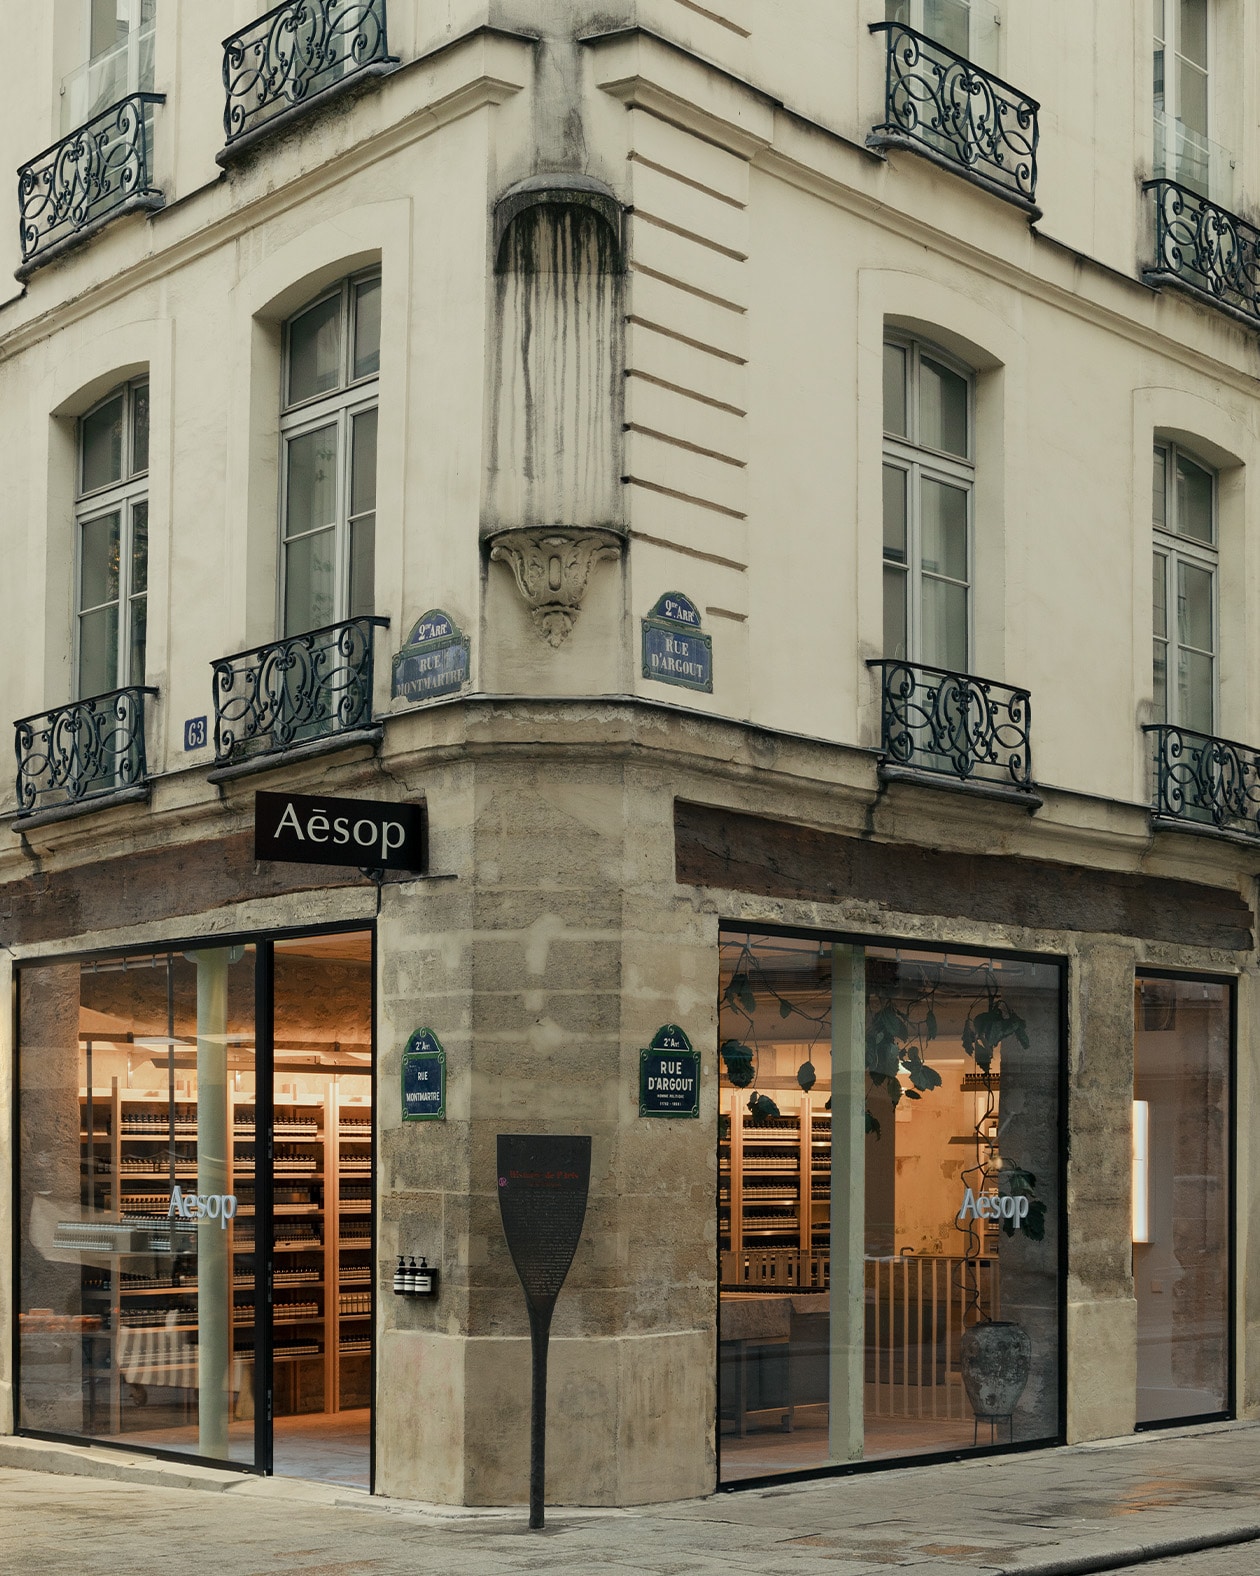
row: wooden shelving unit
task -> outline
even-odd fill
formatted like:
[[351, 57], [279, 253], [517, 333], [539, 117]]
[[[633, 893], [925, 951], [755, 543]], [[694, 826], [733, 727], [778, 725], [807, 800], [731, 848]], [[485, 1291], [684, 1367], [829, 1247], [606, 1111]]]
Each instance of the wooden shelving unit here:
[[[172, 1105], [167, 1091], [122, 1091], [114, 1078], [109, 1096], [79, 1094], [83, 1223], [67, 1222], [63, 1246], [81, 1245], [97, 1263], [83, 1269], [83, 1310], [101, 1321], [90, 1333], [89, 1385], [93, 1401], [104, 1386], [110, 1432], [120, 1432], [124, 1385], [130, 1370], [194, 1393], [197, 1383], [196, 1227], [185, 1223], [184, 1238], [162, 1242], [172, 1186], [197, 1190], [197, 1102], [181, 1097]], [[330, 1074], [323, 1097], [276, 1098], [273, 1137], [273, 1360], [278, 1412], [333, 1411], [369, 1404], [372, 1318], [372, 1111], [364, 1102], [341, 1104], [339, 1080]], [[254, 1096], [233, 1095], [228, 1190], [237, 1197], [236, 1215], [226, 1228], [231, 1280], [234, 1367], [252, 1364], [258, 1246], [255, 1237], [256, 1132]], [[153, 1236], [151, 1251], [133, 1251], [125, 1229], [129, 1223]], [[158, 1330], [139, 1359], [131, 1331]]]
[[803, 1092], [797, 1109], [757, 1125], [746, 1111], [747, 1091], [726, 1089], [721, 1093], [726, 1135], [719, 1142], [719, 1231], [723, 1287], [744, 1289], [825, 1286], [830, 1243], [831, 1120], [821, 1101]]

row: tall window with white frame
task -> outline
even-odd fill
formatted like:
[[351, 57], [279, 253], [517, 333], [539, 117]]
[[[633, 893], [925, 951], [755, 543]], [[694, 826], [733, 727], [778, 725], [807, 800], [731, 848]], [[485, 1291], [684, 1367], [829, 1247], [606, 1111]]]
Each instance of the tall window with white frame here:
[[1208, 0], [1153, 0], [1154, 14], [1153, 82], [1155, 153], [1155, 174], [1172, 179], [1200, 194], [1228, 204], [1232, 201], [1232, 159], [1226, 151], [1210, 141], [1210, 10]]
[[380, 276], [376, 273], [344, 279], [291, 319], [285, 326], [281, 429], [282, 457], [280, 622], [284, 636], [300, 634], [374, 612], [376, 473], [380, 332]]
[[83, 416], [78, 423], [76, 521], [76, 596], [75, 683], [77, 697], [84, 698], [145, 682], [148, 541], [149, 385], [145, 378], [119, 387]]
[[884, 656], [957, 671], [968, 671], [970, 658], [971, 521], [975, 473], [974, 450], [974, 379], [967, 369], [931, 345], [911, 339], [890, 339], [884, 346], [883, 559]]
[[78, 0], [82, 9], [83, 47], [79, 56], [83, 63], [61, 81], [61, 129], [63, 134], [81, 125], [111, 105], [137, 91], [152, 91], [154, 86], [154, 44], [157, 0]]
[[1217, 568], [1216, 479], [1212, 472], [1182, 452], [1175, 443], [1159, 441], [1154, 445], [1153, 508], [1154, 548], [1153, 573], [1153, 671], [1154, 719], [1212, 736], [1216, 730], [1216, 677]]

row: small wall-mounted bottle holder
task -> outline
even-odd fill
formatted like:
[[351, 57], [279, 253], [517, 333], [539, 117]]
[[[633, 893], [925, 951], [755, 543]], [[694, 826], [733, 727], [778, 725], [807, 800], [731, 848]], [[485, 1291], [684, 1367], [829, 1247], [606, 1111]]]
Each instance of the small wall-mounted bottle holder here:
[[414, 1256], [399, 1255], [393, 1279], [393, 1290], [396, 1295], [431, 1297], [437, 1294], [439, 1274], [437, 1267], [428, 1265], [425, 1257], [421, 1256], [418, 1266]]

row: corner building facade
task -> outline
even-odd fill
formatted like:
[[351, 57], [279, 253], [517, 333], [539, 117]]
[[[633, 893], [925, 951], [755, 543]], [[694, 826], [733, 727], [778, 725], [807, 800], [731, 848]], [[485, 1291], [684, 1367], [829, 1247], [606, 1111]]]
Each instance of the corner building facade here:
[[[665, 0], [198, 6], [54, 3], [11, 27], [27, 59], [2, 112], [20, 167], [0, 324], [3, 671], [18, 760], [0, 853], [0, 970], [13, 986], [0, 1086], [15, 1142], [0, 1207], [15, 1254], [0, 1270], [0, 1424], [7, 1432], [358, 1483], [380, 1493], [461, 1505], [519, 1502], [528, 1484], [528, 1320], [498, 1215], [496, 1139], [506, 1132], [592, 1136], [586, 1225], [551, 1330], [549, 1499], [631, 1505], [759, 1481], [1254, 1413], [1260, 1344], [1252, 1243], [1255, 925], [1260, 740], [1256, 233], [1260, 8], [1253, 0], [1180, 0], [1032, 14], [969, 3]], [[337, 802], [425, 807], [427, 858], [326, 863]], [[303, 796], [311, 862], [255, 857], [256, 792]], [[644, 1052], [698, 1054], [697, 1115], [650, 1115]], [[446, 1054], [442, 1119], [408, 1121], [406, 1063], [424, 1029]], [[399, 1256], [437, 1268], [435, 1295], [394, 1289]]]

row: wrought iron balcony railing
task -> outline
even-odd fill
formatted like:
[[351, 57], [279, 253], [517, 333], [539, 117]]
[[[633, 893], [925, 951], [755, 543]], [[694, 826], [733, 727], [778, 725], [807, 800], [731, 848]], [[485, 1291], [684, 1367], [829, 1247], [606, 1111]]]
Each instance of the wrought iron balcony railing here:
[[1161, 179], [1145, 183], [1145, 189], [1154, 193], [1156, 220], [1156, 259], [1154, 267], [1145, 271], [1148, 279], [1179, 284], [1254, 325], [1260, 321], [1260, 230], [1223, 207], [1177, 182]]
[[124, 98], [68, 134], [18, 169], [22, 265], [18, 272], [21, 278], [69, 243], [97, 230], [103, 223], [128, 211], [161, 208], [165, 199], [152, 180], [152, 138], [153, 106], [164, 102], [164, 95], [140, 92]]
[[74, 805], [89, 800], [144, 786], [148, 775], [145, 742], [145, 697], [158, 694], [155, 688], [132, 686], [76, 701], [15, 722], [17, 768], [16, 787], [19, 817]]
[[227, 149], [247, 135], [313, 102], [320, 95], [398, 64], [388, 51], [386, 0], [288, 0], [224, 40], [223, 80], [226, 93], [224, 124]]
[[868, 137], [869, 146], [911, 145], [936, 161], [960, 169], [985, 186], [1032, 209], [1035, 203], [1039, 103], [957, 53], [902, 23], [872, 23], [871, 32], [887, 34], [885, 118]]
[[360, 617], [229, 656], [213, 663], [216, 763], [222, 765], [364, 728], [372, 724], [373, 664], [373, 629], [388, 627], [388, 618]]
[[953, 776], [961, 780], [984, 782], [1031, 792], [1030, 692], [974, 676], [894, 659], [880, 659], [866, 664], [881, 673], [881, 748], [889, 765]]
[[1156, 815], [1260, 837], [1260, 749], [1168, 724], [1145, 725], [1143, 731], [1152, 737], [1154, 784], [1153, 808]]

